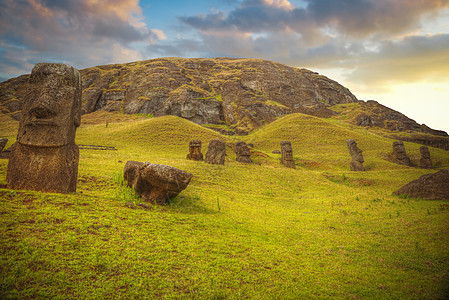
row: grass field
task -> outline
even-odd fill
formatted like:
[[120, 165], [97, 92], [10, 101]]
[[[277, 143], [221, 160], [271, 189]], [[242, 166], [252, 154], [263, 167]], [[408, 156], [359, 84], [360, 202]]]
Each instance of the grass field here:
[[[449, 299], [449, 202], [426, 200], [391, 195], [393, 191], [424, 174], [437, 171], [402, 166], [387, 161], [393, 141], [335, 119], [322, 119], [300, 114], [288, 115], [244, 137], [225, 136], [177, 117], [152, 118], [102, 114], [86, 117], [75, 138], [78, 144], [114, 146], [118, 151], [81, 150], [77, 192], [69, 195], [0, 189], [0, 299], [66, 299], [70, 298], [91, 299], [308, 299], [312, 298], [371, 299]], [[127, 160], [146, 161], [174, 166], [194, 174], [189, 186], [168, 205], [145, 208], [136, 205], [141, 202], [123, 183], [123, 168]], [[186, 160], [190, 139], [202, 139], [204, 155], [209, 139], [221, 138], [228, 143], [225, 167]], [[350, 157], [344, 141], [353, 138], [363, 151], [367, 172], [353, 172], [349, 170]], [[231, 144], [241, 140], [254, 144], [252, 158], [258, 164], [248, 165], [236, 162]], [[287, 169], [279, 163], [280, 154], [272, 154], [282, 140], [291, 140], [297, 169]], [[432, 159], [437, 168], [449, 167], [449, 152], [430, 147]], [[3, 118], [0, 135], [10, 138], [8, 146], [15, 140], [17, 123]], [[420, 144], [405, 143], [407, 153], [418, 165]], [[0, 184], [6, 184], [7, 160], [0, 160]]]

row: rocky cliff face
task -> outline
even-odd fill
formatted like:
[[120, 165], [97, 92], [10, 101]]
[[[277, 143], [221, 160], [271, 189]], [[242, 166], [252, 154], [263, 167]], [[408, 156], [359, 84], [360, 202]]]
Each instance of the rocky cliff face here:
[[[83, 82], [83, 114], [99, 110], [116, 111], [133, 114], [176, 115], [190, 120], [196, 123], [228, 124], [240, 131], [250, 131], [285, 114], [300, 112], [322, 116], [330, 116], [334, 113], [326, 108], [335, 104], [357, 102], [356, 97], [346, 88], [326, 77], [305, 69], [300, 69], [260, 59], [236, 59], [226, 58], [204, 59], [162, 58], [145, 61], [123, 64], [101, 66], [80, 70]], [[22, 100], [21, 84], [29, 79], [26, 75], [1, 83], [0, 90], [0, 101], [4, 111], [19, 118]]]

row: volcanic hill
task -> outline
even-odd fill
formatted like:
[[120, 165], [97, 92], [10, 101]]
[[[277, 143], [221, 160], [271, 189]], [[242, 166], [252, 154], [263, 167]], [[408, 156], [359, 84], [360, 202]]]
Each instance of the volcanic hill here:
[[[279, 63], [258, 59], [216, 58], [211, 59], [195, 58], [159, 58], [131, 63], [99, 66], [81, 70], [83, 90], [83, 114], [99, 111], [115, 112], [120, 111], [126, 114], [151, 114], [156, 116], [171, 115], [182, 117], [198, 124], [215, 124], [215, 130], [229, 134], [245, 134], [284, 115], [298, 112], [325, 118], [339, 115], [354, 125], [370, 127], [379, 127], [395, 132], [415, 132], [419, 135], [408, 136], [391, 134], [393, 138], [417, 142], [449, 150], [449, 142], [446, 132], [434, 130], [374, 101], [360, 101], [346, 88], [337, 82], [310, 70], [291, 67]], [[28, 75], [24, 75], [0, 83], [0, 111], [15, 119], [19, 119], [23, 100], [27, 91]]]

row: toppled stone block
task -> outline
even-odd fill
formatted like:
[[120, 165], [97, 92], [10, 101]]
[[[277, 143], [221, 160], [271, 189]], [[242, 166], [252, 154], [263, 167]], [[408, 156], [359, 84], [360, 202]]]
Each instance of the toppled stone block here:
[[125, 166], [124, 171], [124, 177], [127, 182], [128, 186], [133, 188], [140, 197], [145, 201], [157, 204], [166, 204], [168, 199], [175, 197], [183, 190], [187, 187], [193, 175], [184, 171], [171, 166], [156, 164], [152, 164], [148, 162], [144, 162], [128, 161]]

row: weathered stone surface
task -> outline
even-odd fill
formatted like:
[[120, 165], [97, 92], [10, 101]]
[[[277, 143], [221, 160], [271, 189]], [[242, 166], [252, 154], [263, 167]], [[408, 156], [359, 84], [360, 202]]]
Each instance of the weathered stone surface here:
[[273, 150], [272, 153], [275, 154], [281, 154], [281, 151], [279, 150]]
[[348, 149], [352, 159], [350, 166], [351, 171], [365, 171], [365, 168], [363, 167], [364, 159], [362, 154], [362, 150], [358, 148], [357, 143], [352, 139], [348, 139], [346, 142]]
[[420, 163], [421, 168], [425, 169], [432, 168], [432, 163], [430, 155], [430, 152], [427, 146], [421, 146], [420, 149], [421, 156]]
[[426, 174], [422, 176], [415, 180], [408, 183], [393, 193], [397, 195], [406, 194], [411, 197], [416, 198], [428, 199], [437, 200], [449, 200], [449, 169], [443, 169], [436, 173], [430, 174]]
[[412, 165], [410, 158], [407, 155], [405, 149], [405, 147], [402, 141], [397, 141], [393, 142], [393, 161], [396, 163], [409, 166], [413, 166]]
[[136, 192], [143, 200], [156, 204], [166, 204], [168, 199], [175, 197], [183, 190], [187, 187], [193, 175], [184, 171], [171, 166], [156, 164], [152, 164], [148, 162], [144, 162], [128, 161], [125, 166], [124, 171], [124, 177], [130, 187], [134, 188]]
[[244, 163], [253, 163], [250, 156], [251, 156], [250, 150], [245, 142], [238, 142], [234, 145], [234, 149], [236, 154], [236, 161]]
[[55, 64], [41, 63], [34, 66], [27, 88], [27, 92], [23, 106], [17, 138], [8, 164], [7, 175], [8, 188], [15, 189], [24, 189], [51, 192], [67, 193], [76, 191], [79, 155], [79, 150], [75, 143], [76, 128], [80, 125], [81, 113], [81, 80], [79, 72], [72, 67], [62, 64]]
[[293, 152], [292, 148], [291, 143], [290, 141], [282, 141], [280, 142], [281, 150], [281, 163], [285, 166], [291, 168], [296, 168], [295, 163], [293, 159]]
[[2, 152], [6, 145], [8, 141], [8, 139], [6, 138], [0, 138], [0, 153]]
[[187, 159], [197, 161], [203, 161], [203, 155], [201, 152], [201, 140], [196, 139], [189, 142], [189, 154], [187, 155]]
[[[248, 132], [283, 115], [295, 112], [320, 113], [333, 104], [357, 102], [356, 98], [350, 91], [331, 79], [305, 69], [300, 69], [269, 61], [257, 59], [244, 59], [222, 58], [209, 59], [169, 58], [160, 58], [140, 62], [102, 66], [81, 70], [83, 81], [82, 108], [83, 114], [99, 110], [115, 111], [120, 109], [129, 114], [177, 115], [199, 124], [208, 123], [226, 123], [234, 126], [237, 132]], [[23, 101], [22, 92], [18, 90], [27, 80], [26, 76], [0, 84], [0, 104], [7, 103], [9, 112], [20, 112]], [[334, 112], [327, 110], [326, 114], [330, 115]]]
[[206, 163], [221, 165], [224, 165], [226, 153], [226, 145], [224, 141], [218, 139], [214, 139], [209, 142], [208, 149], [206, 153], [205, 160]]

